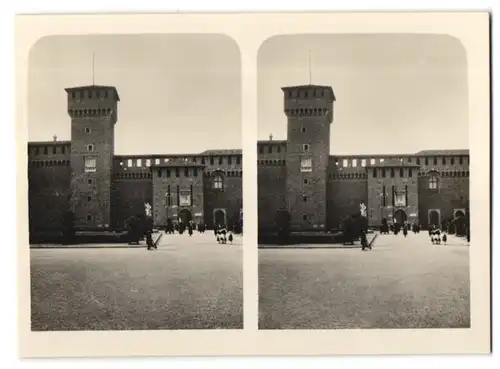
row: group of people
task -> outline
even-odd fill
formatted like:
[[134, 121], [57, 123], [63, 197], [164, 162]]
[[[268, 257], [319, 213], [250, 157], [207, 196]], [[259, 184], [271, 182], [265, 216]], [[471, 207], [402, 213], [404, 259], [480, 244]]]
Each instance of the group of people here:
[[431, 239], [432, 244], [441, 244], [442, 241], [445, 245], [447, 241], [447, 237], [446, 233], [441, 231], [440, 228], [435, 225], [433, 225], [429, 228], [428, 232]]
[[421, 228], [419, 224], [414, 222], [414, 223], [409, 224], [406, 220], [402, 223], [397, 223], [391, 224], [389, 225], [386, 219], [384, 219], [381, 227], [380, 232], [382, 234], [388, 234], [391, 232], [393, 232], [395, 236], [402, 232], [405, 238], [407, 236], [409, 231], [411, 230], [414, 234], [419, 233]]
[[233, 236], [232, 232], [228, 231], [226, 226], [224, 225], [216, 225], [214, 228], [214, 233], [216, 237], [217, 242], [220, 244], [225, 244], [229, 241], [232, 245], [233, 237]]

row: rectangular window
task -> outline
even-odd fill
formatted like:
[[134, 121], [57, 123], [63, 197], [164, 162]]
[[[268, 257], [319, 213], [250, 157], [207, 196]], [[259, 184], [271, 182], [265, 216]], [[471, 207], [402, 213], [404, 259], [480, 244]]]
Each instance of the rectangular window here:
[[382, 206], [385, 207], [386, 205], [386, 191], [385, 184], [383, 187], [381, 197], [382, 195]]
[[48, 148], [46, 145], [44, 148], [44, 155], [48, 155]]
[[395, 196], [395, 206], [400, 207], [405, 207], [406, 205], [406, 197], [405, 193], [396, 193]]
[[392, 179], [394, 176], [395, 178], [395, 172], [394, 168], [391, 168], [390, 170]]
[[85, 158], [85, 172], [96, 172], [96, 159], [94, 158]]
[[65, 148], [67, 147], [63, 146], [62, 145], [61, 150], [62, 154], [65, 154], [65, 150], [66, 152]]
[[87, 221], [92, 221], [92, 215], [87, 215]]
[[402, 168], [400, 168], [400, 172], [399, 175], [400, 177], [404, 177], [404, 169]]
[[301, 130], [302, 133], [305, 133], [306, 132], [306, 128], [304, 127], [302, 127]]
[[277, 152], [280, 153], [281, 151], [281, 146], [278, 145], [277, 148]]
[[304, 157], [302, 158], [301, 159], [301, 172], [311, 172], [312, 170], [312, 158], [310, 157]]
[[237, 165], [240, 165], [241, 163], [241, 157], [239, 156], [236, 157], [237, 161]]
[[80, 99], [83, 99], [84, 97], [84, 92], [82, 91], [80, 91], [79, 94]]
[[416, 161], [417, 165], [420, 165], [420, 158], [417, 157]]
[[162, 176], [162, 171], [160, 168], [158, 171], [158, 177], [161, 178]]
[[88, 92], [88, 98], [92, 98], [92, 92], [90, 89]]
[[446, 159], [444, 156], [442, 159], [442, 165], [446, 165]]
[[373, 178], [376, 178], [377, 176], [377, 168], [374, 168], [373, 171]]
[[463, 158], [461, 155], [459, 158], [459, 164], [462, 165], [463, 165]]
[[343, 167], [347, 167], [348, 165], [348, 160], [347, 159], [343, 159], [342, 167], [343, 165]]
[[370, 163], [371, 165], [375, 165], [376, 161], [373, 157], [371, 160], [370, 158]]
[[137, 159], [137, 167], [141, 167], [142, 165], [142, 159]]
[[168, 179], [171, 175], [170, 169], [168, 167], [166, 170], [166, 176]]
[[89, 152], [93, 152], [94, 150], [94, 145], [92, 144], [88, 144], [87, 147], [87, 151]]
[[99, 89], [97, 92], [96, 90], [96, 97], [99, 98], [101, 97], [101, 94]]
[[198, 168], [194, 167], [196, 168], [193, 168], [193, 176], [196, 177], [198, 176]]
[[303, 150], [304, 152], [308, 152], [309, 150], [309, 144], [303, 144]]
[[175, 176], [178, 177], [180, 176], [180, 172], [179, 168], [176, 168], [175, 171]]
[[428, 163], [428, 157], [426, 157], [425, 160], [425, 164], [427, 167]]
[[308, 218], [307, 214], [303, 214], [302, 218], [304, 220], [302, 221], [307, 221], [308, 219]]
[[128, 159], [127, 164], [127, 165], [129, 168], [133, 166], [133, 162], [132, 159]]
[[303, 198], [303, 202], [307, 202], [307, 197], [308, 196], [304, 195], [301, 197]]
[[151, 166], [151, 161], [152, 160], [148, 159], [146, 161], [146, 166], [149, 167]]
[[57, 154], [57, 148], [55, 145], [53, 148], [53, 154]]
[[212, 157], [210, 157], [210, 165], [213, 165], [214, 163], [214, 158]]
[[412, 170], [410, 167], [409, 172], [409, 177], [412, 177]]
[[92, 197], [90, 196], [88, 196], [87, 199], [88, 202], [91, 202], [92, 201]]
[[205, 157], [202, 157], [201, 160], [201, 164], [203, 164], [204, 166], [205, 162]]
[[352, 159], [352, 167], [357, 167], [357, 159]]
[[221, 156], [220, 155], [219, 159], [218, 163], [219, 161], [219, 165], [222, 165], [223, 163], [223, 157]]
[[272, 147], [272, 145], [269, 145], [268, 148], [268, 153], [272, 153], [273, 152]]
[[410, 156], [408, 159], [408, 163], [412, 163], [412, 159]]
[[384, 168], [382, 168], [382, 177], [384, 177], [385, 179], [386, 175], [386, 169]]
[[160, 159], [155, 159], [155, 165], [159, 165], [160, 163]]
[[88, 179], [87, 181], [88, 185], [92, 185], [93, 184], [93, 180], [92, 179]]
[[303, 183], [307, 185], [309, 182], [310, 181], [306, 178], [306, 180], [305, 178], [303, 182], [305, 182]]
[[259, 145], [259, 153], [262, 154], [264, 153], [264, 146], [263, 145]]
[[451, 165], [454, 165], [454, 157], [451, 157], [450, 161]]
[[197, 158], [195, 157], [192, 158], [193, 163], [197, 163]]
[[232, 165], [232, 157], [230, 156], [228, 156], [228, 165]]
[[182, 206], [191, 206], [191, 196], [190, 191], [180, 191], [179, 196], [179, 205]]
[[185, 177], [189, 177], [189, 168], [184, 168], [184, 175]]
[[88, 127], [85, 128], [85, 133], [88, 134], [91, 132], [91, 129]]
[[366, 167], [366, 159], [362, 159], [361, 161], [361, 165], [362, 167]]
[[434, 157], [433, 160], [433, 164], [436, 165], [437, 165], [437, 157]]

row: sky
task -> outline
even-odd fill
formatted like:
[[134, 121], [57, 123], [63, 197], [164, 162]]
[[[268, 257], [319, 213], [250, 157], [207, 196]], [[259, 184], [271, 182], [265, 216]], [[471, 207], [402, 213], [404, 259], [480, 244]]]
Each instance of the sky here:
[[67, 112], [67, 98], [65, 88], [93, 84], [93, 76], [96, 85], [116, 86], [121, 100], [118, 104], [118, 121], [115, 127], [115, 155], [198, 153], [210, 149], [241, 149], [241, 65], [239, 48], [233, 40], [223, 35], [122, 35], [84, 36], [54, 36], [41, 39], [33, 47], [30, 53], [28, 84], [28, 131], [29, 141], [52, 141], [55, 134], [59, 140], [71, 140], [71, 122]]
[[296, 35], [274, 36], [261, 45], [258, 54], [258, 139], [267, 140], [272, 133], [274, 139], [286, 139], [286, 117], [283, 112], [283, 86], [314, 84], [332, 86], [337, 100], [334, 104], [334, 120], [331, 127], [330, 154], [336, 155], [411, 153], [429, 149], [468, 149], [469, 124], [468, 111], [467, 60], [465, 49], [459, 41], [447, 35], [407, 35], [348, 34], [344, 35]]

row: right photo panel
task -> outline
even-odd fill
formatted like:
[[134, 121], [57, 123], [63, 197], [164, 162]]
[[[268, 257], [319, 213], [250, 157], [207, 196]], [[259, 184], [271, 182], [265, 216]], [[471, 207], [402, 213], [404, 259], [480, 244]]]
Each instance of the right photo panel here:
[[469, 124], [466, 50], [458, 40], [450, 36], [434, 34], [337, 34], [333, 35], [288, 35], [272, 37], [260, 46], [258, 57], [258, 138], [259, 329], [349, 329], [470, 328], [469, 241]]

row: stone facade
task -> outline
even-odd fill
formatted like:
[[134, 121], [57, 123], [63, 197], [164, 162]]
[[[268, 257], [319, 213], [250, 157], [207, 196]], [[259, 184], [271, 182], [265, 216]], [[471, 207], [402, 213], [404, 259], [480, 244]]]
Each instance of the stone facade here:
[[[63, 215], [69, 211], [75, 213], [75, 227], [81, 230], [122, 229], [126, 227], [128, 219], [139, 214], [144, 214], [146, 203], [152, 204], [153, 220], [156, 226], [166, 226], [168, 216], [175, 222], [189, 213], [194, 221], [205, 223], [209, 228], [224, 221], [229, 228], [242, 220], [242, 150], [208, 150], [200, 153], [181, 155], [114, 155], [114, 126], [117, 121], [119, 96], [115, 88], [108, 86], [84, 86], [66, 89], [68, 100], [68, 111], [71, 121], [71, 141], [28, 142], [29, 221], [31, 233], [55, 233], [63, 231]], [[172, 193], [172, 205], [190, 195], [191, 205], [165, 207], [169, 185]], [[158, 177], [158, 171], [162, 171], [163, 177]], [[171, 170], [171, 177], [165, 174]]]
[[[434, 223], [438, 224], [466, 214], [469, 207], [469, 150], [426, 150], [413, 154], [330, 156], [330, 126], [333, 119], [333, 106], [335, 96], [331, 87], [306, 85], [283, 88], [285, 114], [287, 118], [287, 139], [279, 141], [258, 141], [258, 171], [259, 231], [267, 231], [274, 228], [277, 212], [287, 208], [290, 213], [292, 230], [337, 230], [346, 218], [359, 212], [361, 200], [367, 207], [367, 218], [370, 226], [379, 226], [384, 218], [390, 221], [400, 221], [417, 222], [425, 228]], [[303, 156], [309, 156], [311, 169], [302, 170]]]

